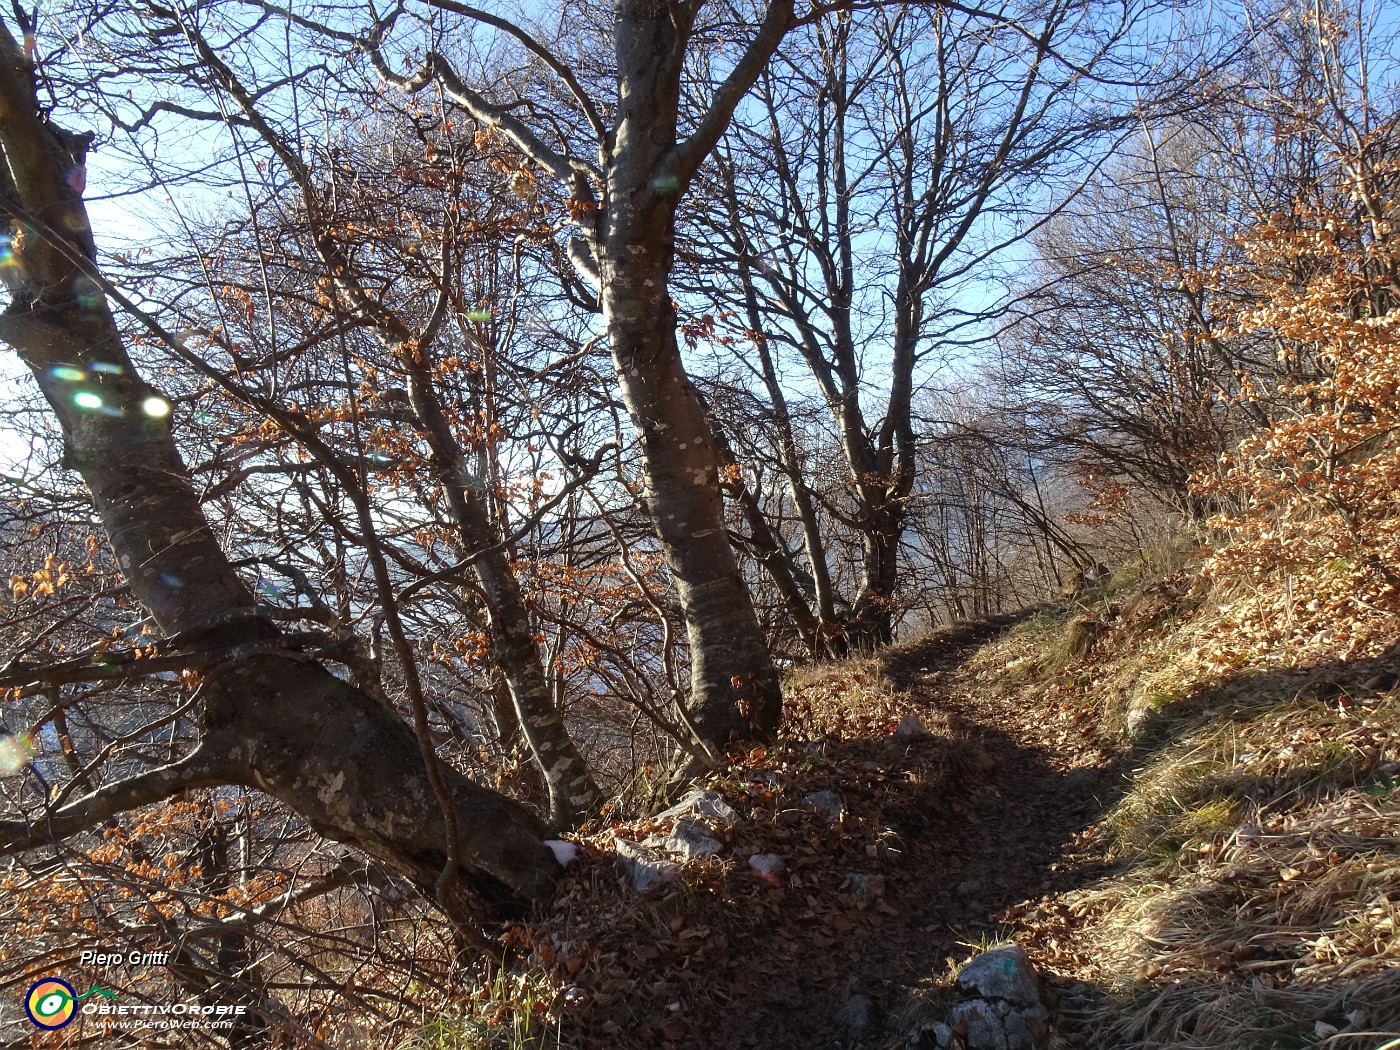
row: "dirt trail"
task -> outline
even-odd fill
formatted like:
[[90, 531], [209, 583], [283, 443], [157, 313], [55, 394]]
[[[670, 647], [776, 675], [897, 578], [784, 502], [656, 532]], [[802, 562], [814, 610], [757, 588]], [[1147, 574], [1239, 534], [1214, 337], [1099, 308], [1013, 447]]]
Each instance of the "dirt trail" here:
[[[734, 766], [719, 786], [744, 816], [727, 835], [722, 855], [689, 864], [675, 886], [641, 897], [619, 886], [614, 860], [600, 852], [555, 903], [556, 924], [536, 933], [570, 954], [588, 948], [568, 971], [580, 985], [580, 1009], [567, 1020], [580, 1046], [625, 1050], [884, 1050], [909, 1029], [919, 998], [957, 961], [1005, 931], [998, 917], [1015, 906], [1095, 879], [1104, 866], [1084, 832], [1101, 814], [1119, 779], [1084, 727], [1046, 700], [1001, 689], [997, 673], [968, 665], [979, 648], [1015, 622], [1008, 617], [961, 625], [894, 650], [879, 660], [834, 664], [813, 674], [806, 714], [793, 713], [808, 743], [789, 740]], [[781, 858], [780, 875], [761, 878], [746, 862], [759, 853]], [[932, 730], [930, 737], [893, 731], [912, 712]], [[811, 802], [820, 794], [840, 796], [843, 813], [832, 818]]]
[[[885, 675], [933, 718], [940, 712], [951, 719], [955, 731], [973, 744], [968, 763], [976, 767], [962, 781], [949, 784], [943, 803], [918, 814], [906, 814], [900, 835], [908, 860], [886, 870], [886, 902], [899, 917], [866, 941], [864, 957], [845, 961], [838, 980], [808, 1001], [813, 1012], [826, 1003], [826, 1024], [801, 1025], [796, 1039], [774, 1038], [767, 1046], [852, 1048], [887, 1047], [907, 1023], [909, 990], [927, 986], [946, 970], [946, 959], [966, 959], [975, 944], [994, 939], [1006, 929], [996, 917], [1015, 904], [1082, 885], [1101, 875], [1107, 864], [1088, 841], [1085, 831], [1102, 814], [1119, 778], [1087, 733], [1066, 714], [995, 692], [967, 667], [969, 657], [1016, 621], [1015, 617], [998, 617], [939, 632], [923, 644], [897, 652], [885, 662]], [[850, 1002], [853, 996], [865, 996], [871, 1008], [868, 1026], [856, 1031], [831, 1023], [831, 1010]]]
[[943, 892], [935, 895], [922, 912], [927, 923], [996, 932], [995, 915], [1021, 900], [1064, 891], [1087, 882], [1104, 870], [1104, 860], [1083, 841], [1085, 831], [1102, 813], [1117, 784], [1117, 773], [1086, 733], [1059, 712], [990, 693], [965, 667], [966, 659], [1014, 620], [1004, 618], [967, 625], [939, 648], [902, 654], [887, 668], [891, 678], [927, 707], [953, 715], [956, 727], [980, 745], [987, 777], [931, 819], [928, 833], [914, 842], [915, 852], [937, 866]]

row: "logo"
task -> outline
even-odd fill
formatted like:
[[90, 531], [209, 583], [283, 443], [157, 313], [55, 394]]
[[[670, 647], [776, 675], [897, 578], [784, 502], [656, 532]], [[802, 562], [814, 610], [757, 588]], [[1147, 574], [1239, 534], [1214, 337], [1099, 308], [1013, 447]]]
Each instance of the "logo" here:
[[76, 1013], [77, 996], [73, 987], [66, 982], [56, 978], [46, 978], [33, 984], [27, 994], [25, 1003], [26, 1011], [30, 1019], [37, 1027], [48, 1030], [59, 1030], [71, 1022]]
[[107, 999], [116, 999], [116, 993], [95, 985], [80, 997], [68, 982], [55, 978], [44, 978], [32, 985], [25, 998], [26, 1013], [34, 1025], [44, 1030], [58, 1030], [69, 1024], [77, 1013], [77, 1003], [95, 994]]

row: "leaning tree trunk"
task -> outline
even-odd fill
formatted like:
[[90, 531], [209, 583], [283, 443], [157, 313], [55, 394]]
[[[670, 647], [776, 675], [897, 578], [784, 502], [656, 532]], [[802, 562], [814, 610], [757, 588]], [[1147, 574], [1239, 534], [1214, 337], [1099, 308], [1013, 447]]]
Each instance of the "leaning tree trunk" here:
[[432, 465], [445, 494], [463, 548], [472, 560], [472, 572], [488, 604], [492, 657], [506, 684], [514, 709], [515, 724], [543, 776], [546, 788], [549, 825], [555, 831], [574, 828], [599, 811], [603, 801], [602, 793], [568, 732], [552, 698], [522, 593], [504, 550], [493, 546], [497, 531], [485, 510], [484, 480], [472, 472], [453, 433], [432, 378], [431, 348], [420, 345], [406, 363], [411, 401], [424, 430], [432, 455]]
[[468, 881], [491, 894], [538, 898], [549, 894], [559, 867], [543, 842], [544, 824], [521, 806], [443, 768], [447, 807], [435, 792], [416, 737], [397, 713], [290, 646], [265, 616], [219, 546], [201, 509], [171, 435], [168, 402], [136, 372], [95, 278], [95, 249], [73, 171], [80, 171], [89, 138], [66, 133], [45, 122], [36, 103], [32, 68], [8, 30], [0, 24], [0, 201], [15, 222], [14, 263], [3, 271], [12, 302], [0, 317], [0, 334], [34, 375], [62, 428], [67, 466], [81, 473], [133, 596], [149, 611], [171, 650], [179, 650], [201, 674], [202, 739], [187, 757], [103, 787], [48, 814], [40, 823], [0, 821], [0, 852], [31, 848], [83, 831], [118, 812], [162, 800], [186, 788], [238, 784], [262, 789], [286, 803], [319, 833], [377, 856], [429, 890], [447, 862], [448, 817], [459, 827], [460, 865]]
[[772, 737], [782, 713], [778, 679], [725, 527], [716, 454], [701, 403], [683, 370], [675, 333], [676, 316], [665, 282], [667, 266], [642, 267], [635, 259], [657, 249], [638, 250], [640, 238], [620, 235], [617, 252], [605, 256], [605, 271], [620, 263], [604, 282], [604, 312], [624, 399], [640, 441], [647, 510], [675, 585], [687, 630], [691, 663], [691, 715], [702, 738], [720, 746], [732, 738]]

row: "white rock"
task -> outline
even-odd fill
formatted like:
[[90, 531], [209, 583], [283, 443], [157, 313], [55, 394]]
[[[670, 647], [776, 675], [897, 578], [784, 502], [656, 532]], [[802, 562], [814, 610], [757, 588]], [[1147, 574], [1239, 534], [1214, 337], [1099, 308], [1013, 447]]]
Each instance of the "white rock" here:
[[557, 862], [561, 867], [566, 867], [578, 857], [578, 848], [576, 844], [562, 840], [544, 840], [544, 844], [552, 851]]
[[718, 852], [722, 847], [720, 841], [711, 835], [708, 828], [697, 820], [686, 818], [682, 818], [677, 820], [672, 830], [668, 833], [651, 835], [643, 841], [642, 845], [661, 849], [686, 859], [710, 856]]
[[811, 793], [804, 797], [803, 804], [822, 813], [833, 823], [841, 821], [844, 817], [846, 812], [844, 803], [840, 796], [833, 791], [826, 790]]
[[749, 866], [758, 872], [765, 875], [774, 876], [785, 869], [785, 861], [779, 855], [771, 853], [752, 855], [748, 860]]
[[615, 848], [621, 866], [634, 890], [640, 893], [652, 886], [665, 884], [673, 880], [679, 870], [679, 865], [656, 855], [653, 851], [622, 839], [616, 839]]
[[656, 819], [660, 820], [680, 818], [691, 814], [715, 820], [727, 826], [733, 825], [738, 819], [738, 814], [723, 798], [719, 793], [711, 790], [695, 790], [683, 798], [680, 802], [659, 814]]
[[933, 735], [926, 725], [918, 718], [911, 714], [903, 717], [892, 734], [895, 740], [906, 741], [928, 738]]

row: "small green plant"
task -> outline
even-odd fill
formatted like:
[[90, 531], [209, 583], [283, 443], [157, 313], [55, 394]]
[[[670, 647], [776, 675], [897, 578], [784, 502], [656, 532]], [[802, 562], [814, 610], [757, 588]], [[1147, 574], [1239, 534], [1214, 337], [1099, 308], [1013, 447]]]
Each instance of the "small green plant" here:
[[1226, 798], [1217, 798], [1204, 803], [1184, 813], [1175, 823], [1174, 832], [1184, 843], [1193, 839], [1208, 839], [1227, 833], [1239, 824], [1239, 804]]
[[1397, 783], [1396, 779], [1390, 774], [1384, 771], [1379, 770], [1361, 787], [1366, 793], [1374, 798], [1384, 798], [1393, 791]]
[[550, 1021], [549, 1012], [554, 996], [548, 975], [539, 969], [512, 972], [503, 963], [495, 967], [491, 980], [476, 987], [468, 1001], [461, 1006], [461, 1016], [445, 1014], [427, 1020], [413, 1039], [399, 1050], [534, 1050], [562, 1046], [562, 1030]]
[[404, 1046], [403, 1050], [452, 1050], [483, 1045], [479, 1040], [483, 1037], [483, 1029], [473, 1022], [445, 1017], [438, 1017], [427, 1022], [412, 1042]]
[[1176, 699], [1175, 694], [1159, 689], [1153, 689], [1146, 698], [1146, 704], [1153, 710], [1159, 712], [1165, 711]]

